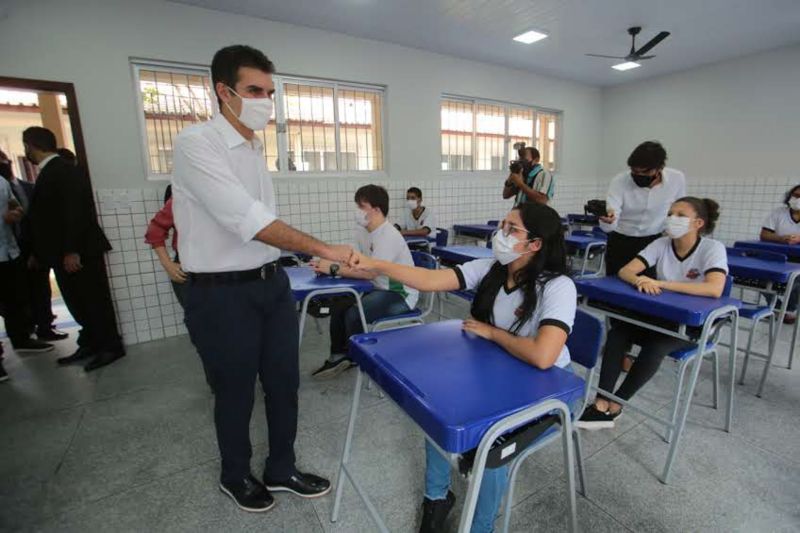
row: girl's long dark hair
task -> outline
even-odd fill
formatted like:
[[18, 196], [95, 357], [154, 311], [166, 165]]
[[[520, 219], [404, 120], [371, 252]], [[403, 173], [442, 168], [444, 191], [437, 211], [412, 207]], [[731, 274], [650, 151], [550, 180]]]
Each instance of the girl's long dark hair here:
[[[523, 291], [523, 302], [516, 320], [509, 331], [514, 334], [532, 317], [538, 302], [538, 288], [557, 276], [568, 274], [565, 245], [560, 217], [554, 209], [543, 204], [533, 203], [525, 203], [515, 209], [519, 211], [529, 239], [542, 239], [542, 247], [529, 262], [526, 266], [515, 274], [515, 282], [519, 290]], [[477, 287], [470, 314], [476, 319], [482, 322], [494, 324], [493, 310], [494, 302], [499, 291], [504, 287], [508, 274], [508, 266], [496, 262]]]

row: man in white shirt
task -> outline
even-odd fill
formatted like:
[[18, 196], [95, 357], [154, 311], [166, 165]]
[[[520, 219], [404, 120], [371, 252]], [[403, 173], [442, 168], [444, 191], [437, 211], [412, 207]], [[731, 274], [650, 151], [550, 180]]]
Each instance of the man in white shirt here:
[[612, 179], [607, 196], [608, 215], [600, 218], [600, 226], [605, 232], [610, 233], [606, 255], [606, 274], [615, 275], [643, 249], [649, 244], [661, 236], [670, 206], [678, 199], [686, 195], [685, 175], [681, 172], [664, 166], [668, 155], [662, 145], [654, 141], [647, 141], [636, 147], [628, 158], [629, 171], [622, 172]]
[[[218, 50], [211, 63], [212, 82], [221, 113], [208, 122], [192, 125], [177, 135], [174, 144], [173, 192], [175, 225], [180, 236], [179, 253], [187, 279], [185, 303], [186, 325], [215, 391], [215, 423], [222, 464], [219, 488], [244, 510], [263, 513], [275, 504], [269, 491], [285, 491], [308, 499], [329, 493], [330, 481], [296, 470], [294, 444], [296, 438], [299, 376], [298, 361], [298, 327], [296, 310], [287, 275], [279, 266], [280, 248], [346, 262], [353, 252], [350, 246], [331, 246], [297, 230], [277, 219], [273, 186], [256, 132], [264, 129], [273, 113], [274, 66], [261, 51], [237, 44]], [[270, 451], [264, 469], [263, 484], [250, 473], [250, 421], [257, 375], [264, 392]]]
[[[389, 197], [385, 188], [375, 185], [367, 185], [358, 189], [354, 197], [357, 209], [355, 242], [357, 251], [363, 255], [395, 263], [414, 266], [413, 260], [407, 244], [399, 232], [386, 218], [389, 208]], [[362, 297], [365, 318], [368, 324], [378, 319], [401, 315], [408, 312], [415, 307], [419, 295], [418, 291], [386, 276], [367, 271], [354, 269], [345, 264], [322, 260], [315, 264], [316, 271], [322, 274], [372, 280], [376, 289]], [[336, 299], [331, 309], [330, 328], [331, 347], [329, 359], [311, 375], [317, 378], [331, 377], [351, 367], [352, 363], [346, 355], [347, 341], [351, 336], [363, 332], [360, 317], [353, 298]]]
[[410, 187], [406, 194], [406, 207], [403, 214], [403, 224], [397, 226], [402, 236], [435, 237], [436, 233], [436, 220], [432, 209], [428, 206], [422, 204], [422, 191], [416, 187]]

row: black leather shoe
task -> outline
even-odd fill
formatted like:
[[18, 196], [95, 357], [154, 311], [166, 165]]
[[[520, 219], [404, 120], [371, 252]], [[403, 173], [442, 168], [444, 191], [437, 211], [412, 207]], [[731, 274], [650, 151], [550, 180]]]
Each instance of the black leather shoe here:
[[85, 365], [84, 370], [88, 372], [104, 367], [125, 356], [125, 352], [116, 352], [107, 351], [96, 354], [95, 356], [89, 363]]
[[62, 365], [68, 365], [92, 357], [94, 354], [86, 348], [81, 347], [75, 352], [72, 355], [63, 357], [57, 359], [57, 364]]
[[265, 487], [255, 478], [250, 475], [239, 483], [220, 483], [219, 487], [220, 491], [230, 497], [240, 509], [250, 512], [265, 512], [272, 508], [275, 504], [274, 499]]
[[39, 330], [36, 335], [38, 340], [43, 341], [57, 341], [66, 339], [69, 335], [66, 333], [53, 329], [47, 330]]
[[287, 480], [280, 482], [274, 482], [269, 480], [265, 477], [264, 481], [268, 490], [274, 492], [289, 492], [304, 498], [315, 498], [323, 496], [329, 492], [331, 488], [330, 481], [315, 475], [298, 472]]
[[52, 344], [47, 343], [31, 339], [26, 339], [21, 342], [12, 345], [14, 350], [19, 353], [42, 353], [52, 351], [54, 348]]
[[422, 519], [419, 533], [439, 533], [443, 532], [446, 519], [455, 502], [455, 494], [449, 490], [445, 500], [431, 500], [425, 498], [423, 504]]

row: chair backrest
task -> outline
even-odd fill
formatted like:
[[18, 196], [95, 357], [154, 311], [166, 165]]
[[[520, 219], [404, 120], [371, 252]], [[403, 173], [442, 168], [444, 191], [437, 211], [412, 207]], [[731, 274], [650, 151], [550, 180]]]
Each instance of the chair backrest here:
[[780, 253], [757, 249], [749, 248], [745, 246], [729, 247], [727, 249], [727, 255], [733, 257], [746, 257], [768, 261], [783, 263], [787, 263], [788, 259], [786, 255]]
[[418, 251], [412, 251], [411, 253], [413, 261], [415, 266], [423, 268], [434, 270], [438, 268], [438, 266], [436, 258], [430, 254], [426, 252]]
[[448, 242], [449, 234], [448, 230], [443, 228], [436, 228], [437, 233], [436, 235], [435, 242], [436, 246], [447, 246]]
[[577, 309], [572, 331], [568, 337], [566, 344], [569, 350], [571, 360], [590, 370], [596, 366], [598, 359], [600, 355], [604, 331], [604, 325], [603, 321], [580, 308]]
[[499, 226], [499, 220], [489, 220], [488, 222], [487, 220], [487, 225], [492, 226]]

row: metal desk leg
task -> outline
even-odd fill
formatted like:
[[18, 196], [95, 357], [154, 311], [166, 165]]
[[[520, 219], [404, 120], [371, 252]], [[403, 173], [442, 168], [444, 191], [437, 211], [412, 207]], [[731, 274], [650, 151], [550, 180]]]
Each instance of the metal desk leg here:
[[729, 393], [726, 417], [726, 424], [725, 428], [727, 432], [732, 432], [734, 402], [736, 370], [735, 369], [738, 346], [739, 315], [737, 313], [732, 316], [731, 335], [729, 350], [729, 381], [728, 385]]
[[[781, 309], [778, 317], [776, 323], [774, 340], [764, 367], [756, 396], [761, 398], [767, 377], [778, 343], [781, 330], [788, 305], [788, 301], [797, 279], [800, 272], [793, 272], [788, 281], [783, 295]], [[791, 362], [793, 357], [797, 335], [797, 330], [800, 325], [800, 323], [796, 322], [794, 328], [789, 354], [789, 367], [791, 367]]]
[[704, 358], [698, 354], [695, 359], [693, 368], [691, 370], [691, 378], [686, 393], [686, 398], [684, 401], [679, 418], [678, 425], [673, 434], [665, 466], [660, 479], [662, 483], [668, 484], [672, 465], [677, 453], [677, 448], [680, 442], [685, 425], [686, 420], [699, 374], [700, 369]]

